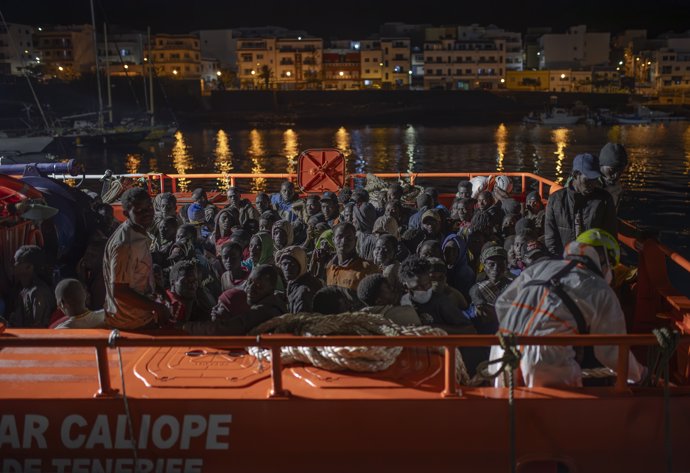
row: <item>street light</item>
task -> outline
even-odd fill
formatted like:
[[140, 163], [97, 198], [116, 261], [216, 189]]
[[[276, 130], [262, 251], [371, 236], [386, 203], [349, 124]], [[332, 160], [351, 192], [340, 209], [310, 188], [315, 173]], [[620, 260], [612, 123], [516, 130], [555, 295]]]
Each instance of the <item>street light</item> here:
[[122, 67], [124, 67], [124, 69], [128, 69], [130, 67], [126, 64]]
[[64, 70], [63, 66], [58, 66], [58, 70], [62, 72], [63, 70], [64, 72]]
[[500, 81], [502, 84], [505, 83], [505, 78], [501, 78]]
[[563, 72], [560, 76], [561, 79], [565, 79], [566, 77], [566, 76]]
[[173, 69], [172, 73], [174, 74], [172, 75], [177, 75], [178, 73], [179, 72], [175, 69]]
[[251, 75], [255, 75], [256, 73], [256, 71], [255, 70], [251, 70]]
[[292, 74], [291, 71], [287, 71], [286, 74], [287, 77], [291, 77]]
[[338, 73], [340, 77], [343, 77], [344, 76], [344, 72], [343, 71], [339, 71], [339, 73]]
[[216, 74], [219, 78], [222, 74], [222, 73], [220, 70], [216, 72]]

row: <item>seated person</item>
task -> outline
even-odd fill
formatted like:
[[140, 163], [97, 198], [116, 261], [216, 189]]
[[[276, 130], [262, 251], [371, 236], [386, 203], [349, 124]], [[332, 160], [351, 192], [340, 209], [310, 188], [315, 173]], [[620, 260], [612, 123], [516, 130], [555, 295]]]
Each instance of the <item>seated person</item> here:
[[271, 202], [271, 198], [267, 194], [263, 192], [257, 192], [255, 199], [255, 205], [260, 215], [262, 215], [268, 211], [275, 211]]
[[277, 251], [281, 250], [293, 244], [293, 226], [288, 220], [278, 220], [273, 225], [271, 232], [274, 250]]
[[475, 333], [472, 324], [461, 310], [453, 304], [449, 297], [442, 293], [434, 293], [430, 273], [431, 267], [428, 261], [412, 256], [402, 262], [400, 269], [400, 279], [406, 292], [401, 299], [401, 305], [413, 305], [423, 324], [441, 328], [452, 334]]
[[307, 270], [307, 256], [305, 250], [298, 246], [289, 246], [280, 252], [277, 257], [277, 263], [283, 274], [287, 283], [286, 293], [288, 300], [288, 310], [290, 313], [305, 312], [311, 312], [313, 309], [313, 300], [314, 296], [323, 286], [321, 280], [310, 274]]
[[170, 288], [166, 292], [171, 312], [171, 317], [167, 324], [171, 326], [180, 327], [185, 323], [189, 321], [207, 320], [209, 314], [205, 311], [197, 301], [199, 286], [199, 279], [195, 262], [188, 260], [177, 262], [171, 269], [170, 274]]
[[442, 241], [443, 235], [443, 224], [441, 215], [439, 211], [435, 209], [431, 210], [428, 210], [423, 214], [421, 222], [421, 228], [425, 234], [425, 239], [432, 240]]
[[55, 291], [55, 297], [58, 306], [65, 316], [54, 324], [54, 328], [59, 329], [75, 328], [76, 329], [99, 328], [106, 328], [104, 309], [92, 311], [86, 307], [87, 294], [82, 284], [77, 279], [64, 279], [57, 284]]
[[380, 274], [374, 274], [366, 277], [362, 280], [357, 290], [357, 295], [359, 299], [365, 306], [362, 310], [369, 313], [382, 315], [396, 324], [404, 326], [413, 325], [421, 325], [421, 320], [413, 307], [408, 305], [404, 306], [399, 305], [399, 300], [396, 295], [387, 278]]
[[431, 266], [430, 274], [433, 290], [438, 293], [442, 293], [448, 296], [452, 301], [455, 306], [463, 310], [467, 308], [468, 306], [467, 300], [463, 294], [455, 288], [451, 286], [447, 283], [447, 267], [445, 261], [438, 258], [429, 258], [429, 262]]
[[443, 258], [447, 266], [447, 276], [448, 284], [462, 293], [465, 300], [469, 299], [469, 291], [475, 281], [475, 273], [471, 266], [469, 259], [469, 250], [467, 242], [464, 238], [455, 234], [450, 234], [444, 241], [442, 246]]
[[417, 248], [416, 252], [418, 257], [422, 259], [427, 259], [432, 257], [441, 258], [443, 257], [443, 252], [441, 242], [437, 240], [424, 240]]
[[45, 270], [45, 252], [37, 246], [31, 245], [23, 245], [14, 253], [14, 278], [20, 287], [15, 294], [14, 309], [8, 320], [11, 327], [22, 328], [48, 328], [52, 314], [56, 307], [55, 299], [53, 292], [46, 282], [39, 277]]
[[466, 237], [469, 233], [472, 218], [474, 214], [474, 207], [476, 203], [474, 199], [468, 198], [458, 199], [457, 197], [453, 203], [450, 216], [452, 223], [452, 231]]
[[373, 262], [382, 273], [388, 280], [395, 294], [398, 302], [403, 289], [399, 279], [399, 270], [400, 264], [396, 257], [398, 244], [396, 239], [393, 235], [387, 234], [381, 234], [376, 243], [373, 252]]
[[166, 322], [170, 315], [167, 307], [163, 304], [154, 301], [154, 292], [152, 268], [153, 264], [150, 252], [150, 242], [146, 229], [152, 224], [154, 213], [152, 201], [146, 189], [134, 187], [124, 192], [121, 198], [123, 212], [127, 220], [121, 224], [108, 241], [105, 251], [103, 267], [106, 295], [104, 307], [108, 326], [122, 330], [153, 329]]
[[526, 195], [525, 206], [525, 217], [532, 221], [538, 236], [544, 235], [545, 210], [545, 206], [543, 203], [541, 195], [537, 191], [533, 191]]
[[[192, 334], [205, 335], [245, 335], [255, 327], [272, 318], [287, 313], [287, 307], [282, 298], [274, 293], [279, 276], [276, 267], [268, 265], [259, 265], [253, 269], [245, 285], [246, 302], [249, 306], [249, 310], [238, 310], [224, 311], [216, 306], [210, 322], [190, 323], [185, 324], [183, 328]], [[232, 289], [223, 293], [224, 294], [230, 291], [237, 291]]]
[[481, 253], [480, 260], [484, 268], [486, 279], [474, 285], [470, 290], [470, 295], [472, 302], [472, 308], [467, 312], [476, 328], [478, 333], [493, 334], [498, 330], [498, 321], [496, 316], [495, 305], [496, 299], [512, 281], [512, 277], [507, 272], [507, 253], [504, 248], [496, 244], [487, 244]]
[[358, 284], [365, 276], [377, 272], [376, 267], [371, 263], [361, 258], [356, 252], [356, 234], [355, 227], [349, 223], [341, 223], [336, 226], [334, 230], [333, 239], [336, 255], [326, 266], [326, 283], [330, 286], [337, 286], [356, 291]]
[[339, 314], [352, 311], [353, 304], [348, 292], [342, 288], [335, 286], [326, 286], [321, 289], [315, 294], [313, 304], [313, 311], [324, 315]]
[[243, 250], [240, 244], [233, 242], [228, 242], [221, 247], [220, 256], [224, 271], [221, 277], [221, 285], [223, 291], [233, 288], [238, 288], [242, 289], [245, 282], [249, 275], [249, 270], [242, 265], [243, 257]]
[[241, 190], [237, 187], [229, 187], [227, 191], [227, 207], [232, 207], [238, 211], [238, 219], [240, 225], [244, 225], [249, 220], [258, 220], [260, 216], [260, 211], [255, 208], [248, 199], [243, 199], [241, 196]]
[[164, 217], [158, 221], [158, 225], [156, 229], [156, 235], [150, 246], [151, 255], [154, 262], [161, 265], [165, 265], [173, 245], [176, 240], [176, 236], [178, 229], [178, 219], [175, 217]]
[[279, 193], [275, 194], [271, 197], [271, 203], [278, 212], [281, 218], [291, 222], [297, 220], [301, 214], [304, 203], [296, 193], [294, 184], [290, 181], [284, 181], [281, 185]]

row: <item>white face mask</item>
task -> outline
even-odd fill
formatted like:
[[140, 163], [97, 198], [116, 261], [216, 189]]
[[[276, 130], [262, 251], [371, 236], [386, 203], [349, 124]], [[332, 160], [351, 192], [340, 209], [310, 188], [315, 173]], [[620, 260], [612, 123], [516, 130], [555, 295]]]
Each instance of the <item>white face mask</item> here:
[[412, 291], [411, 300], [419, 304], [426, 304], [432, 298], [433, 288], [429, 288], [428, 290]]

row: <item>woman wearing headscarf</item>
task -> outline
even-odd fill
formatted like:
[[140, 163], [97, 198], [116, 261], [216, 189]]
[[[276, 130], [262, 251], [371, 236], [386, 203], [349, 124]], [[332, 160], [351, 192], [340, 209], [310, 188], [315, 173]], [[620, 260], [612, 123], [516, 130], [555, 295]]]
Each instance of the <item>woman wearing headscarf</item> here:
[[466, 300], [470, 300], [469, 291], [475, 282], [475, 274], [469, 263], [467, 242], [461, 237], [456, 234], [451, 234], [446, 237], [442, 245], [443, 256], [447, 266], [447, 283], [461, 292]]
[[[352, 215], [353, 219], [353, 224], [357, 232], [357, 252], [362, 258], [367, 259], [364, 246], [367, 245], [367, 241], [372, 239], [372, 232], [378, 216], [377, 212], [374, 206], [368, 202], [365, 202], [354, 206]], [[373, 246], [373, 243], [372, 243], [367, 246]], [[374, 241], [377, 237], [373, 237]]]
[[167, 217], [175, 217], [180, 225], [184, 223], [182, 219], [177, 212], [177, 201], [175, 196], [169, 192], [164, 192], [156, 195], [153, 200], [154, 212], [154, 220], [151, 228], [155, 229], [161, 221]]
[[216, 256], [220, 256], [220, 251], [222, 246], [229, 241], [232, 234], [232, 228], [238, 223], [237, 215], [237, 211], [232, 208], [226, 208], [219, 211], [215, 217], [213, 234], [212, 235], [212, 242], [215, 247], [215, 252]]
[[251, 237], [249, 245], [249, 258], [241, 263], [250, 271], [255, 267], [264, 264], [273, 264], [273, 253], [274, 251], [273, 242], [270, 234], [266, 232], [259, 232]]
[[305, 312], [311, 312], [313, 309], [313, 300], [315, 293], [323, 287], [322, 281], [311, 274], [307, 270], [307, 256], [305, 250], [299, 246], [289, 246], [278, 253], [276, 258], [279, 269], [281, 270], [287, 282], [286, 292], [288, 300], [288, 310], [290, 313]]

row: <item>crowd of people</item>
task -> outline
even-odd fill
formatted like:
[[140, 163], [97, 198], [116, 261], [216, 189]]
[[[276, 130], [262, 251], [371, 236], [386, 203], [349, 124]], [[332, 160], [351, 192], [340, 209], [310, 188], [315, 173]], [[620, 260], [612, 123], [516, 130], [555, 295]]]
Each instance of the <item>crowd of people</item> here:
[[[288, 313], [338, 314], [359, 311], [377, 314], [398, 325], [432, 325], [452, 334], [488, 334], [625, 333], [624, 315], [611, 283], [621, 255], [616, 238], [616, 208], [621, 192], [619, 179], [628, 162], [624, 147], [608, 143], [598, 155], [584, 154], [574, 157], [571, 176], [564, 188], [550, 194], [547, 204], [536, 191], [527, 193], [524, 202], [514, 199], [509, 176], [478, 177], [458, 183], [456, 197], [448, 208], [439, 201], [439, 192], [432, 187], [420, 188], [393, 183], [385, 189], [371, 192], [358, 188], [301, 197], [292, 182], [283, 182], [277, 195], [257, 194], [249, 201], [240, 188], [230, 187], [224, 205], [210, 203], [204, 188], [194, 189], [191, 203], [180, 206], [172, 193], [158, 193], [153, 199], [145, 188], [132, 187], [120, 198], [125, 220], [117, 224], [111, 205], [95, 203], [100, 222], [74, 274], [51, 288], [42, 248], [23, 245], [14, 256], [13, 288], [3, 294], [6, 319], [10, 327], [107, 328], [139, 331], [169, 329], [197, 335], [244, 335], [272, 318]], [[522, 362], [523, 379], [528, 385], [581, 384], [579, 361], [572, 347], [529, 347]], [[615, 370], [616, 348], [605, 347], [595, 350], [596, 361]], [[630, 379], [639, 381], [643, 369], [631, 355]], [[489, 356], [488, 349], [476, 361]]]

